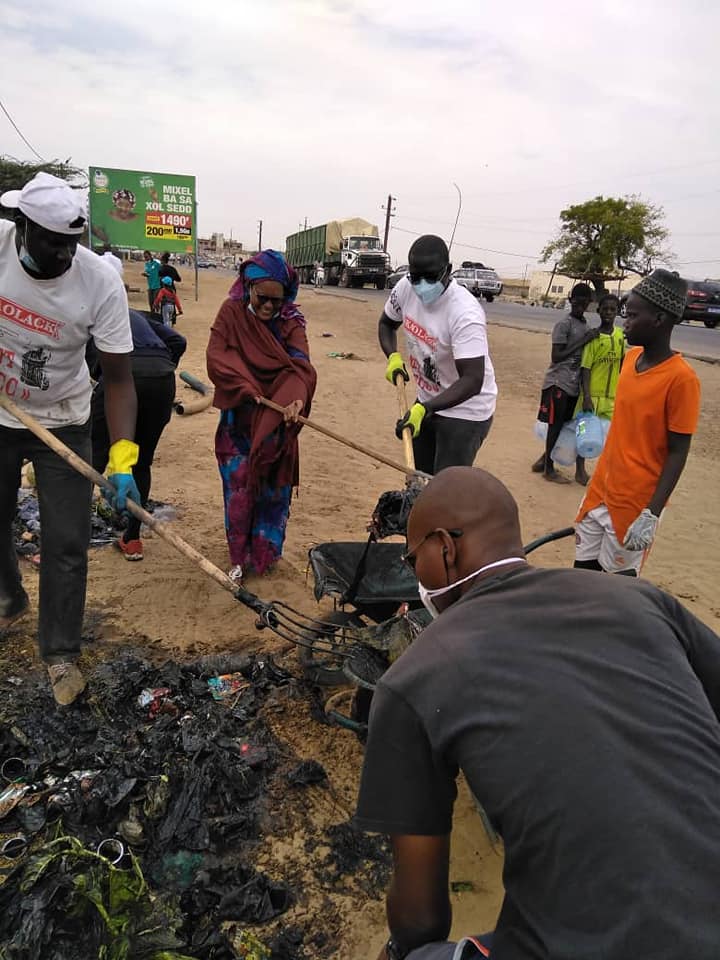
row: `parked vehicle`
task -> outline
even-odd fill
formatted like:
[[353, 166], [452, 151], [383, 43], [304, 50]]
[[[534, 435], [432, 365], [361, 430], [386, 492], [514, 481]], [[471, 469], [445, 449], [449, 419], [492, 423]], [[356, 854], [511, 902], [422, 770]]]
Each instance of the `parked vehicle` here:
[[454, 271], [452, 275], [456, 281], [467, 289], [476, 297], [484, 297], [487, 302], [493, 302], [494, 298], [502, 293], [503, 285], [496, 271], [480, 263], [467, 261], [462, 263], [462, 268]]
[[310, 283], [314, 275], [316, 263], [324, 265], [326, 285], [346, 287], [361, 287], [366, 283], [371, 283], [381, 290], [385, 288], [387, 278], [391, 271], [389, 255], [384, 251], [380, 240], [377, 226], [359, 218], [340, 221], [334, 221], [289, 235], [286, 240], [286, 255], [288, 262], [298, 270], [300, 283]]
[[204, 260], [198, 259], [197, 264], [198, 269], [217, 269], [217, 264], [209, 260]]
[[684, 321], [696, 320], [702, 321], [707, 328], [715, 328], [720, 321], [720, 282], [712, 281], [696, 281], [690, 280], [688, 284], [687, 304], [683, 316]]
[[387, 278], [387, 288], [391, 289], [402, 279], [406, 276], [409, 271], [409, 265], [403, 265], [396, 268]]

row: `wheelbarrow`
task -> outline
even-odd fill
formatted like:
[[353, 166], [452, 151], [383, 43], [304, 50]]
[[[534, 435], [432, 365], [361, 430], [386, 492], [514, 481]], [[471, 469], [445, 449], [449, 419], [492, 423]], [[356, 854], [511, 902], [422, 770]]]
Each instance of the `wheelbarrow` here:
[[[367, 543], [337, 542], [319, 544], [309, 551], [309, 563], [314, 579], [314, 595], [318, 602], [326, 597], [333, 599], [334, 610], [315, 621], [298, 639], [298, 653], [306, 679], [321, 686], [353, 685], [356, 689], [331, 696], [326, 705], [326, 713], [330, 719], [362, 736], [365, 731], [371, 696], [380, 677], [430, 622], [430, 616], [421, 603], [415, 574], [402, 559], [407, 546], [398, 542], [377, 542], [371, 538]], [[549, 543], [574, 535], [574, 526], [547, 533], [524, 546], [526, 555]], [[350, 714], [335, 709], [337, 700], [350, 698]]]

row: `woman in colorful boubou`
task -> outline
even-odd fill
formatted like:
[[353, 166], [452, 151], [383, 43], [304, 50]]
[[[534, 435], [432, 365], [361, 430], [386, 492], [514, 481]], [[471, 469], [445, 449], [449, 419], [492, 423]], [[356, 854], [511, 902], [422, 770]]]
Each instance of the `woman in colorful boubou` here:
[[[310, 358], [304, 318], [294, 301], [298, 287], [297, 274], [280, 253], [266, 249], [242, 264], [238, 276], [213, 325], [207, 350], [207, 372], [215, 386], [214, 405], [222, 412], [214, 444], [223, 486], [226, 531], [231, 561], [230, 578], [239, 583], [248, 569], [262, 575], [281, 558], [293, 488], [299, 484], [298, 415], [308, 416], [317, 380]], [[284, 408], [283, 414], [257, 404], [259, 398], [268, 398]]]

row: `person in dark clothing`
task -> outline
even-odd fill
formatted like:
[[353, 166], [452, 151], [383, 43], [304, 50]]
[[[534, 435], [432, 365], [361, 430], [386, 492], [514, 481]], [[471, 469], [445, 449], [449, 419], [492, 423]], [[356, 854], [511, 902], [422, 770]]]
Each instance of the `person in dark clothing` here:
[[[407, 562], [415, 569], [423, 602], [436, 619], [382, 677], [374, 693], [356, 820], [362, 829], [392, 835], [394, 873], [386, 905], [391, 936], [381, 960], [442, 960], [488, 955], [494, 960], [717, 960], [720, 938], [720, 638], [669, 595], [646, 582], [581, 570], [532, 568], [524, 558], [516, 503], [507, 489], [486, 471], [457, 467], [444, 470], [420, 494], [409, 517]], [[457, 945], [446, 940], [451, 926], [448, 874], [452, 815], [459, 769], [504, 844], [504, 900], [492, 939], [473, 937]]]
[[175, 284], [181, 283], [181, 278], [178, 271], [176, 269], [170, 262], [170, 254], [166, 252], [162, 254], [160, 262], [159, 276], [161, 281], [166, 277], [171, 278], [171, 289], [175, 292]]
[[[171, 417], [175, 391], [175, 369], [186, 348], [186, 339], [147, 312], [129, 310], [134, 349], [131, 354], [132, 371], [138, 403], [136, 439], [139, 449], [138, 461], [132, 469], [143, 507], [147, 504], [151, 486], [151, 467], [156, 447], [163, 431]], [[91, 411], [92, 435], [92, 464], [101, 474], [106, 467], [109, 449], [109, 436], [104, 410], [104, 385], [101, 377], [93, 393]], [[143, 560], [143, 546], [140, 536], [141, 522], [130, 514], [127, 528], [116, 544], [128, 561]], [[88, 357], [89, 366], [93, 370], [92, 358]]]
[[[548, 424], [545, 451], [531, 467], [533, 472], [542, 474], [546, 480], [558, 483], [571, 482], [555, 469], [552, 453], [564, 424], [573, 419], [580, 392], [580, 376], [583, 348], [601, 334], [598, 327], [588, 328], [585, 314], [592, 300], [592, 291], [586, 283], [579, 283], [574, 286], [570, 294], [570, 313], [554, 325], [552, 335], [551, 363], [544, 378], [538, 415], [538, 421]], [[587, 481], [583, 462], [576, 458], [576, 481], [584, 485]]]

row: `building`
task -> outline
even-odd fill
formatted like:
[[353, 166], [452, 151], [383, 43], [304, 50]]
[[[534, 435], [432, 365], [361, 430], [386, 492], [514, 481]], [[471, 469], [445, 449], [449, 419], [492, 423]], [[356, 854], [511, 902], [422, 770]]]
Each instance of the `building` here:
[[198, 257], [232, 265], [245, 258], [249, 254], [244, 249], [242, 243], [236, 240], [226, 238], [223, 233], [213, 233], [210, 238], [198, 238]]
[[[538, 270], [531, 273], [529, 289], [529, 301], [541, 301], [545, 299], [556, 302], [567, 299], [572, 288], [579, 280], [548, 270]], [[641, 276], [630, 272], [622, 279], [606, 280], [606, 287], [609, 292], [621, 295], [628, 292], [641, 281]], [[594, 286], [590, 283], [591, 288]]]

